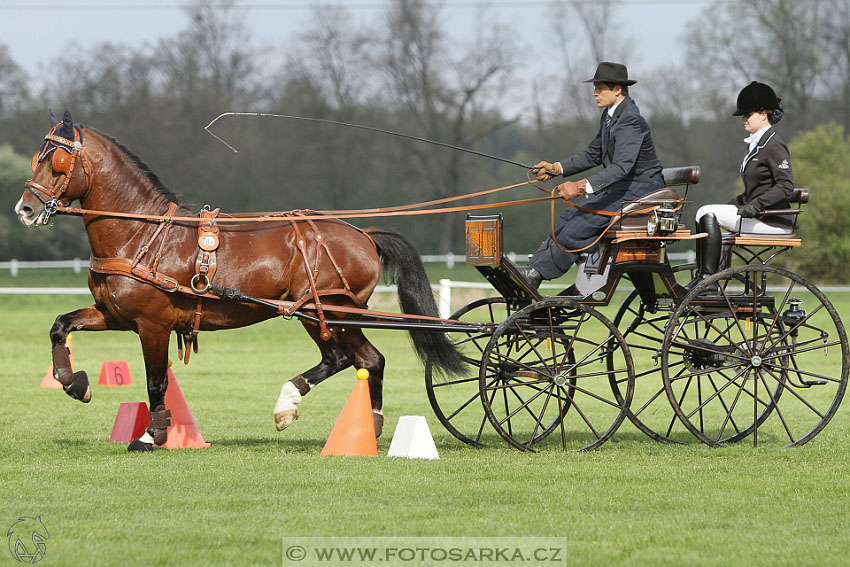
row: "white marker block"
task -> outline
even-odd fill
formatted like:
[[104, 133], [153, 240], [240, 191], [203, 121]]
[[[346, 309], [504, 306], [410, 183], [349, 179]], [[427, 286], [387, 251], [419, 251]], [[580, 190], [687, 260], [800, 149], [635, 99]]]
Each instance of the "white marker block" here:
[[400, 416], [396, 427], [387, 456], [426, 459], [439, 459], [438, 452], [426, 420], [424, 416]]

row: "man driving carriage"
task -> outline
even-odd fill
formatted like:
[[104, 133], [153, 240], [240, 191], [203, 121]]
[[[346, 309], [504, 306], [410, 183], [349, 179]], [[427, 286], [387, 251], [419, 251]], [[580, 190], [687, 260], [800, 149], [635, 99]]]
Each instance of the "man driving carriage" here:
[[558, 162], [541, 161], [534, 166], [537, 180], [546, 181], [558, 175], [566, 177], [602, 165], [602, 170], [576, 182], [566, 181], [556, 188], [565, 201], [584, 194], [588, 196], [579, 209], [572, 206], [565, 209], [556, 221], [553, 231], [533, 254], [527, 266], [520, 271], [529, 283], [538, 288], [543, 279], [554, 279], [566, 273], [584, 251], [590, 252], [610, 220], [609, 216], [597, 214], [591, 211], [618, 211], [624, 202], [637, 199], [648, 193], [664, 186], [661, 161], [657, 157], [649, 127], [629, 93], [629, 87], [638, 81], [629, 79], [626, 65], [603, 61], [598, 66], [594, 77], [586, 81], [594, 85], [593, 95], [598, 106], [605, 109], [600, 117], [600, 130], [584, 151]]

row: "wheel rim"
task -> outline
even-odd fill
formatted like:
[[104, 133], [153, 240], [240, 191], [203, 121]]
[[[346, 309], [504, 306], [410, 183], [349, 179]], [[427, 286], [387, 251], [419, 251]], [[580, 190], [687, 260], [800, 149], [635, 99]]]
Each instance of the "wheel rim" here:
[[[481, 357], [491, 337], [490, 333], [462, 332], [453, 332], [448, 335], [462, 355], [466, 370], [462, 376], [444, 380], [434, 374], [431, 363], [427, 363], [425, 369], [425, 381], [428, 398], [435, 415], [442, 425], [456, 438], [470, 445], [479, 446], [485, 444], [485, 432], [489, 431], [487, 424], [487, 418], [481, 406], [478, 369]], [[495, 323], [503, 321], [510, 313], [506, 300], [502, 296], [477, 300], [463, 307], [451, 315], [450, 319], [466, 321]]]
[[[608, 440], [623, 421], [634, 389], [634, 371], [628, 347], [613, 323], [593, 309], [562, 298], [546, 298], [511, 315], [494, 333], [483, 355], [479, 372], [479, 386], [486, 415], [497, 432], [513, 446], [522, 450], [548, 446], [577, 450], [593, 449]], [[624, 387], [613, 389], [610, 382], [626, 377]], [[549, 433], [555, 430], [559, 432], [543, 443]]]
[[[752, 436], [754, 444], [802, 445], [819, 433], [834, 415], [845, 393], [848, 373], [848, 344], [844, 327], [835, 309], [823, 293], [801, 276], [780, 268], [760, 265], [746, 265], [724, 271], [703, 282], [686, 297], [671, 318], [664, 340], [661, 359], [664, 383], [670, 403], [683, 424], [701, 441], [714, 446]], [[683, 371], [671, 370], [671, 364], [684, 353], [690, 362]], [[709, 295], [703, 293], [717, 285], [720, 293]]]

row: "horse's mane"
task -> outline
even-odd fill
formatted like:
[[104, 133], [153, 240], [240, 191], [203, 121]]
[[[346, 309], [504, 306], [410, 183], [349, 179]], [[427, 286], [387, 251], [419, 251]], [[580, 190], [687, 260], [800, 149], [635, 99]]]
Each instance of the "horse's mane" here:
[[110, 135], [93, 128], [88, 128], [113, 144], [127, 156], [135, 166], [153, 186], [161, 196], [170, 201], [180, 204], [181, 200], [179, 196], [164, 185], [155, 173], [153, 173], [147, 165], [137, 156], [128, 149], [120, 142], [115, 138]]

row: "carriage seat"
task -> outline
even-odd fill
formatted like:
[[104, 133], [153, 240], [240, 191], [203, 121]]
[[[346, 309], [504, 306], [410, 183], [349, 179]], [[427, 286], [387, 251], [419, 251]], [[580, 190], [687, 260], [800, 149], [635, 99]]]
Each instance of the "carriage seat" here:
[[687, 167], [667, 168], [663, 169], [662, 173], [665, 181], [665, 187], [651, 192], [634, 201], [627, 202], [621, 209], [623, 215], [621, 219], [612, 226], [612, 230], [646, 230], [647, 221], [649, 212], [640, 212], [654, 205], [659, 205], [667, 202], [680, 200], [680, 196], [674, 187], [683, 185], [687, 186], [699, 182], [700, 170], [699, 166], [685, 166]]
[[665, 180], [665, 187], [696, 184], [700, 181], [700, 166], [686, 166], [684, 167], [666, 168], [661, 171]]
[[797, 226], [797, 216], [802, 212], [801, 205], [809, 202], [810, 192], [808, 188], [795, 188], [788, 200], [792, 204], [797, 204], [797, 208], [777, 209], [765, 210], [760, 214], [780, 216], [792, 216], [794, 223], [791, 232], [786, 234], [745, 233], [739, 230], [732, 233], [724, 234], [723, 239], [724, 244], [759, 246], [800, 246], [801, 240], [795, 233]]

